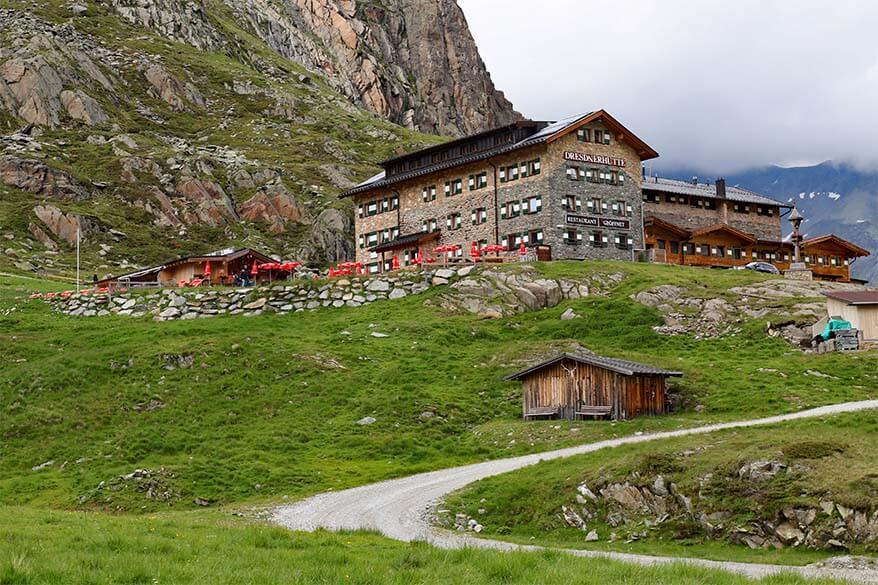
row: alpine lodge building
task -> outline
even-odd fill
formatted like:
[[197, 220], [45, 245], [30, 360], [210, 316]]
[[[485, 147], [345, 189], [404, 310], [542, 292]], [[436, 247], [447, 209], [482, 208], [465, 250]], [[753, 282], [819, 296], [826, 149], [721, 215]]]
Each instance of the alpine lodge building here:
[[[791, 206], [743, 189], [727, 187], [723, 180], [706, 184], [643, 176], [643, 163], [659, 154], [603, 109], [554, 122], [522, 121], [380, 162], [382, 172], [340, 195], [354, 199], [356, 259], [373, 274], [428, 261], [466, 261], [474, 256], [497, 261], [502, 259], [477, 253], [486, 247], [505, 250], [507, 258], [517, 257], [521, 245], [540, 259], [574, 259], [637, 260], [714, 267], [732, 267], [755, 261], [771, 262], [784, 271], [793, 260], [793, 245], [782, 238], [781, 219], [790, 212]], [[869, 252], [834, 235], [803, 240], [801, 257], [816, 278], [849, 281], [849, 263]]]

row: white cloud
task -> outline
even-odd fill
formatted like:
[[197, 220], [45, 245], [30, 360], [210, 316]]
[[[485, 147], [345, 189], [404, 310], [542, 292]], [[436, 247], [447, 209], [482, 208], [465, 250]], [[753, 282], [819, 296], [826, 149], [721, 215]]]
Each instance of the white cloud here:
[[674, 0], [459, 0], [495, 83], [528, 118], [555, 119], [574, 112], [604, 107], [661, 153], [657, 168], [690, 166], [725, 172], [752, 165], [818, 162], [828, 159], [870, 165], [878, 163], [873, 139], [878, 133], [878, 117], [873, 114], [878, 97], [878, 47], [873, 40], [873, 28], [878, 19], [878, 3], [837, 0], [830, 4], [813, 0], [740, 0], [733, 2]]

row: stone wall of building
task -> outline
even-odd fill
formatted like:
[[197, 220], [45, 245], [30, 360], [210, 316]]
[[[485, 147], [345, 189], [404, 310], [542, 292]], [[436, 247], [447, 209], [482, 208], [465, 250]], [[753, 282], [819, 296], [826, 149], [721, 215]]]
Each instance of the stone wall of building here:
[[[644, 248], [640, 157], [634, 148], [614, 135], [609, 145], [578, 141], [575, 131], [549, 144], [541, 144], [493, 158], [439, 172], [395, 185], [391, 188], [355, 196], [356, 205], [384, 198], [399, 197], [399, 210], [357, 219], [357, 235], [398, 227], [400, 236], [421, 232], [424, 224], [435, 220], [442, 237], [431, 245], [458, 244], [466, 256], [471, 242], [502, 243], [505, 236], [527, 232], [541, 232], [542, 240], [528, 242], [528, 245], [541, 244], [551, 246], [553, 258], [578, 259], [631, 259], [632, 249]], [[567, 222], [568, 211], [562, 208], [561, 200], [564, 195], [578, 196], [584, 205], [580, 211], [570, 211], [574, 215], [627, 221], [628, 229], [601, 229], [610, 239], [606, 247], [589, 246], [587, 229]], [[622, 172], [625, 178], [624, 186], [570, 180], [565, 173], [572, 163], [583, 167]], [[593, 154], [625, 159], [625, 168], [569, 162], [564, 159], [564, 151]], [[540, 174], [504, 182], [499, 179], [500, 169], [536, 159], [540, 161]], [[503, 218], [499, 208], [508, 202], [520, 202], [535, 196], [541, 197], [541, 210], [536, 213]], [[614, 215], [611, 209], [603, 213], [588, 213], [585, 201], [596, 196], [610, 202], [623, 201], [632, 211], [630, 215]], [[368, 251], [369, 245], [360, 246], [358, 241], [357, 260], [366, 265], [380, 261], [382, 257]], [[577, 245], [570, 245], [563, 241], [567, 227], [583, 231], [583, 241]], [[471, 191], [468, 184], [469, 176], [487, 173], [487, 186]], [[462, 180], [463, 192], [457, 195], [445, 196], [445, 181]], [[447, 219], [451, 214], [460, 214], [461, 224], [459, 229], [449, 229]], [[473, 225], [472, 213], [481, 209], [485, 209], [485, 221]], [[626, 249], [618, 249], [613, 241], [615, 234], [623, 234]], [[423, 190], [436, 188], [436, 199], [424, 202]], [[596, 122], [588, 125], [589, 130], [607, 130], [603, 124]], [[401, 263], [405, 264], [402, 250], [386, 256], [399, 255]]]
[[[743, 232], [753, 235], [762, 240], [780, 241], [782, 237], [781, 222], [779, 211], [775, 210], [773, 216], [763, 216], [753, 212], [746, 214], [733, 211], [734, 202], [728, 201], [717, 201], [717, 209], [712, 210], [696, 207], [686, 204], [666, 202], [657, 203], [648, 201], [644, 204], [644, 213], [648, 216], [654, 216], [690, 231], [700, 229], [721, 223], [725, 223]], [[755, 209], [756, 205], [750, 205]]]

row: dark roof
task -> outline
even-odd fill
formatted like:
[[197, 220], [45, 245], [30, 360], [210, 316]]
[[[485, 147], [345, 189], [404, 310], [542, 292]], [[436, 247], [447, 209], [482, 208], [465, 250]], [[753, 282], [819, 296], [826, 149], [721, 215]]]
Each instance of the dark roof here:
[[440, 232], [436, 231], [432, 232], [422, 232], [400, 236], [393, 240], [379, 245], [372, 248], [368, 251], [376, 252], [380, 252], [399, 248], [407, 245], [416, 244], [432, 239], [440, 237]]
[[231, 248], [221, 250], [205, 253], [207, 254], [175, 258], [155, 266], [137, 269], [137, 270], [117, 276], [113, 276], [99, 280], [99, 283], [113, 282], [123, 279], [128, 279], [140, 277], [159, 272], [168, 267], [188, 262], [198, 262], [220, 260], [231, 261], [247, 254], [251, 254], [265, 262], [273, 262], [274, 260], [268, 256], [249, 248], [243, 248], [239, 249]]
[[833, 234], [827, 234], [819, 236], [805, 239], [803, 242], [803, 246], [812, 246], [823, 243], [833, 243], [847, 250], [853, 254], [859, 256], [870, 256], [870, 251], [840, 237]]
[[580, 353], [562, 353], [552, 358], [516, 373], [506, 376], [503, 380], [513, 380], [520, 379], [530, 374], [555, 364], [565, 359], [569, 359], [581, 363], [598, 367], [628, 376], [643, 375], [666, 376], [683, 376], [681, 372], [668, 370], [640, 363], [619, 359]]
[[[536, 122], [537, 132], [515, 143], [500, 145], [494, 148], [449, 160], [387, 177], [384, 170], [338, 196], [343, 198], [374, 189], [380, 188], [443, 170], [491, 158], [498, 155], [551, 141], [555, 137], [562, 135], [567, 131], [571, 131], [578, 126], [599, 118], [612, 127], [617, 127], [627, 140], [634, 142], [647, 154], [640, 159], [645, 160], [657, 157], [658, 153], [624, 127], [604, 110], [599, 110], [576, 115], [554, 122]], [[439, 147], [434, 146], [422, 151], [417, 151], [384, 162], [384, 164], [433, 150]], [[459, 141], [438, 145], [448, 147]]]
[[[693, 183], [689, 181], [684, 181], [659, 177], [644, 177], [642, 183], [642, 190], [646, 190], [685, 195], [689, 195], [713, 199], [717, 199], [716, 185], [711, 183]], [[751, 191], [737, 187], [727, 186], [726, 191], [726, 199], [735, 202], [750, 203], [788, 208], [793, 207], [789, 204], [781, 202]]]
[[871, 305], [878, 304], [878, 291], [828, 291], [822, 293], [827, 297], [842, 301], [852, 305]]

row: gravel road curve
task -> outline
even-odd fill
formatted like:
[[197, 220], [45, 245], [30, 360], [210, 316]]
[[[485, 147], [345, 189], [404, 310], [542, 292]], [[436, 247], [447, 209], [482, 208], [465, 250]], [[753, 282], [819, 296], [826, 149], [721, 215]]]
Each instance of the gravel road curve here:
[[[757, 426], [878, 408], [878, 400], [845, 403], [760, 419], [723, 423], [687, 429], [617, 438], [546, 452], [461, 466], [363, 486], [337, 492], [328, 492], [273, 510], [272, 521], [293, 530], [312, 531], [317, 529], [342, 530], [370, 529], [400, 541], [424, 540], [440, 548], [474, 547], [501, 550], [538, 550], [542, 548], [473, 537], [431, 526], [429, 518], [432, 508], [447, 494], [481, 479], [523, 468], [545, 460], [557, 459], [613, 447], [731, 429]], [[654, 565], [677, 562], [730, 571], [756, 578], [782, 572], [795, 573], [803, 576], [845, 579], [860, 583], [878, 583], [878, 570], [833, 569], [716, 561], [700, 559], [650, 556], [634, 554], [564, 549], [574, 556], [607, 558], [646, 565]]]

